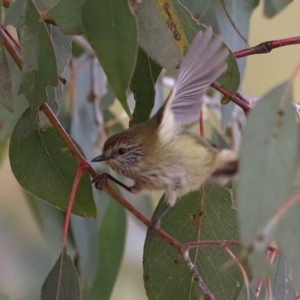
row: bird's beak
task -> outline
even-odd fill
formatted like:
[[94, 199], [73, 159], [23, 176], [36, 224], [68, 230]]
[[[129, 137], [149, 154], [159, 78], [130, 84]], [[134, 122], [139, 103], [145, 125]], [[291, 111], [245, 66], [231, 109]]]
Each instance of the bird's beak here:
[[104, 153], [100, 155], [91, 160], [93, 162], [97, 162], [106, 161], [112, 158], [110, 156], [106, 156]]

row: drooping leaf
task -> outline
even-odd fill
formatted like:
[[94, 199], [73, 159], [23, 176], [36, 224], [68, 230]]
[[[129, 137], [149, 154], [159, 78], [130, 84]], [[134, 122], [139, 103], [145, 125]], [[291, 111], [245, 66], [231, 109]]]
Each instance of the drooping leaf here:
[[57, 70], [57, 74], [60, 75], [64, 72], [68, 65], [69, 64], [72, 52], [72, 39], [71, 37], [64, 34], [58, 27], [51, 25], [47, 25], [48, 30], [52, 43], [56, 57]]
[[98, 241], [99, 245], [98, 252], [98, 262], [96, 278], [92, 285], [91, 289], [87, 290], [84, 298], [88, 300], [98, 299], [101, 300], [109, 300], [117, 277], [123, 253], [125, 243], [126, 227], [126, 217], [124, 208], [120, 204], [113, 200], [111, 200], [101, 223], [101, 228], [99, 232]]
[[13, 112], [14, 107], [13, 103], [12, 86], [10, 72], [8, 63], [7, 59], [5, 55], [3, 46], [2, 46], [0, 42], [0, 93], [1, 95], [0, 100], [0, 104], [9, 111]]
[[[247, 125], [244, 131], [240, 154], [240, 176], [237, 192], [237, 197], [239, 213], [239, 223], [242, 241], [247, 247], [251, 247], [253, 250], [252, 256], [263, 258], [267, 245], [274, 239], [277, 228], [276, 222], [266, 226], [269, 221], [285, 202], [290, 195], [292, 188], [292, 183], [298, 161], [299, 132], [297, 126], [294, 113], [294, 109], [292, 105], [292, 87], [291, 82], [286, 82], [275, 88], [262, 98], [253, 110], [249, 117]], [[262, 261], [258, 263], [257, 259], [251, 259], [254, 274], [266, 276], [266, 266]]]
[[[202, 196], [200, 191], [193, 192], [183, 197], [178, 202], [166, 215], [162, 221], [162, 228], [180, 242], [185, 243], [193, 241], [217, 240], [238, 240], [238, 234], [236, 210], [232, 205], [232, 200], [230, 191], [224, 188], [209, 185], [204, 186], [204, 197], [201, 201]], [[159, 236], [150, 231], [148, 231], [144, 249], [144, 278], [147, 295], [149, 299], [202, 299], [199, 289], [195, 283], [193, 277], [178, 251]], [[230, 259], [221, 246], [203, 246], [190, 251], [191, 260], [195, 263], [198, 271], [210, 290], [214, 295], [216, 299], [235, 299], [239, 293], [242, 286], [243, 279], [240, 271], [236, 265], [228, 269], [222, 269], [222, 265]], [[161, 213], [166, 203], [161, 202], [154, 214], [153, 219], [157, 218]], [[240, 251], [241, 247], [237, 247], [230, 249], [237, 255]], [[200, 202], [203, 201], [203, 210]]]
[[[282, 252], [284, 257], [285, 257], [286, 263], [285, 273], [288, 273], [292, 279], [295, 287], [299, 290], [300, 288], [300, 263], [298, 257], [298, 250], [300, 245], [299, 230], [300, 222], [299, 217], [300, 207], [300, 203], [298, 202], [291, 207], [286, 213], [278, 224], [278, 231], [276, 237], [277, 243], [278, 241], [278, 246]], [[299, 183], [299, 162], [298, 164], [298, 168], [294, 182], [294, 194], [298, 191], [300, 186]], [[287, 276], [282, 274], [279, 276]]]
[[[9, 153], [12, 170], [15, 176], [24, 189], [35, 196], [62, 210], [66, 210], [78, 165], [78, 163], [59, 134], [52, 127], [46, 126], [43, 128], [36, 128], [27, 133], [27, 129], [19, 129], [24, 125], [22, 121], [28, 117], [28, 110], [16, 126], [11, 139]], [[96, 215], [96, 210], [92, 195], [90, 178], [87, 174], [83, 174], [76, 196], [72, 213], [87, 217], [92, 217]]]
[[39, 106], [48, 100], [47, 98], [46, 87], [51, 85], [55, 87], [58, 83], [58, 76], [56, 64], [56, 59], [54, 49], [46, 26], [43, 22], [39, 22], [41, 17], [38, 10], [35, 5], [31, 0], [16, 0], [9, 8], [7, 12], [6, 24], [10, 24], [16, 26], [20, 34], [22, 65], [22, 83], [20, 87], [20, 92], [25, 95], [31, 107], [31, 117], [27, 119], [28, 124], [26, 127], [30, 129], [36, 127], [36, 116]]
[[292, 0], [284, 0], [286, 1], [278, 0], [265, 0], [264, 3], [264, 15], [269, 18], [273, 17], [283, 10], [289, 4], [294, 1]]
[[158, 77], [162, 69], [159, 65], [152, 60], [140, 47], [139, 50], [138, 57], [136, 67], [131, 83], [130, 87], [134, 95], [136, 103], [135, 107], [130, 124], [130, 126], [146, 121], [150, 116], [152, 109], [154, 105], [155, 95], [155, 84]]
[[180, 62], [182, 55], [171, 33], [167, 30], [166, 25], [163, 20], [159, 13], [156, 1], [142, 1], [135, 10], [135, 14], [137, 18], [138, 26], [138, 39], [140, 47], [155, 61], [160, 65], [167, 69], [171, 69], [176, 67]]
[[77, 273], [74, 265], [71, 258], [67, 253], [65, 247], [62, 252], [57, 261], [48, 275], [42, 287], [41, 294], [41, 300], [54, 300], [52, 299], [61, 300], [79, 300], [80, 298], [79, 281]]
[[126, 97], [126, 90], [128, 87], [134, 70], [137, 53], [137, 31], [135, 19], [130, 9], [127, 1], [119, 0], [113, 2], [106, 0], [101, 1], [93, 0], [86, 0], [82, 7], [82, 17], [86, 35], [100, 62], [115, 93], [128, 115], [130, 115]]
[[[278, 253], [275, 259], [272, 263], [274, 267], [274, 274], [270, 279], [270, 286], [272, 294], [275, 299], [296, 300], [295, 288], [292, 283], [289, 270], [286, 261], [283, 257], [283, 255]], [[253, 277], [248, 287], [244, 284], [242, 291], [237, 300], [263, 300], [268, 298], [269, 294], [266, 282], [261, 282], [260, 278]], [[254, 292], [260, 286], [258, 298]]]
[[[60, 75], [64, 72], [70, 61], [72, 49], [71, 44], [72, 39], [70, 36], [66, 36], [58, 27], [51, 25], [47, 25], [48, 31], [55, 51], [57, 68], [58, 75]], [[63, 82], [59, 81], [57, 86], [49, 86], [46, 88], [47, 98], [49, 102], [58, 100], [62, 97], [63, 91]]]
[[61, 0], [50, 10], [46, 14], [42, 19], [50, 18], [54, 19], [59, 28], [67, 35], [79, 35], [84, 32], [81, 15], [81, 7], [85, 0], [79, 0], [75, 1], [71, 0]]
[[294, 285], [293, 284], [291, 277], [290, 270], [287, 263], [282, 254], [278, 254], [274, 262], [274, 264], [276, 267], [276, 276], [271, 284], [273, 288], [273, 294], [275, 298], [275, 299], [296, 300], [297, 298]]
[[9, 72], [12, 88], [11, 93], [12, 91], [13, 102], [12, 100], [13, 108], [13, 112], [10, 112], [2, 106], [0, 106], [0, 122], [1, 126], [0, 135], [0, 141], [4, 141], [10, 137], [14, 128], [16, 123], [28, 106], [28, 103], [25, 98], [24, 95], [18, 94], [19, 90], [19, 87], [21, 83], [21, 73], [19, 69], [15, 63], [12, 59], [11, 56], [5, 53], [9, 68]]

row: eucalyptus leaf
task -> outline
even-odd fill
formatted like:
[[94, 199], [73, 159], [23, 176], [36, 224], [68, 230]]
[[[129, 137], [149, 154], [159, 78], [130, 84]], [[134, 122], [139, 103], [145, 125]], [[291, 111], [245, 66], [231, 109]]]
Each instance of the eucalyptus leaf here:
[[84, 32], [81, 15], [81, 7], [85, 0], [79, 0], [75, 1], [71, 0], [61, 0], [51, 9], [44, 15], [43, 19], [51, 18], [55, 20], [56, 23], [62, 31], [67, 35], [79, 35]]
[[152, 60], [140, 47], [135, 71], [131, 82], [130, 87], [134, 95], [136, 103], [134, 112], [132, 118], [130, 122], [130, 126], [143, 122], [149, 119], [152, 110], [154, 105], [155, 95], [155, 84], [160, 73], [162, 69], [159, 65]]
[[10, 73], [9, 66], [4, 50], [3, 46], [0, 44], [0, 93], [1, 95], [0, 100], [0, 104], [9, 111], [13, 112], [14, 107], [13, 103], [12, 86]]
[[[22, 130], [17, 128], [24, 125], [21, 119], [16, 126], [11, 139], [9, 152], [11, 167], [16, 178], [25, 190], [37, 197], [62, 210], [66, 210], [70, 196], [76, 172], [78, 167], [78, 163], [74, 156], [68, 149], [62, 138], [55, 129], [49, 126], [42, 128], [36, 128], [28, 133], [21, 135]], [[92, 195], [90, 178], [87, 174], [83, 174], [76, 195], [72, 213], [87, 217], [94, 217], [96, 214], [96, 210]], [[22, 118], [26, 120], [26, 112]]]
[[292, 0], [284, 0], [286, 1], [278, 0], [264, 0], [264, 15], [269, 18], [273, 17], [283, 10], [285, 8], [292, 2], [294, 1]]
[[74, 265], [70, 257], [67, 253], [65, 247], [60, 256], [50, 272], [47, 277], [42, 287], [41, 294], [41, 300], [54, 300], [52, 299], [61, 300], [79, 300], [80, 298], [79, 279]]
[[[292, 183], [298, 162], [299, 133], [292, 104], [292, 86], [291, 82], [285, 82], [275, 88], [262, 98], [250, 114], [247, 125], [244, 131], [240, 154], [240, 178], [237, 190], [237, 197], [239, 213], [239, 223], [242, 240], [246, 247], [250, 247], [253, 255], [258, 255], [254, 252], [264, 252], [269, 243], [275, 238], [278, 222], [267, 224], [274, 215], [280, 209], [292, 192]], [[258, 263], [253, 266], [254, 274], [258, 274], [265, 275], [265, 265]]]
[[[205, 185], [203, 192], [195, 191], [183, 197], [176, 204], [164, 217], [162, 221], [162, 228], [172, 236], [182, 243], [187, 243], [192, 241], [221, 240], [238, 240], [237, 216], [236, 211], [232, 204], [231, 192], [226, 188], [219, 187], [211, 185]], [[144, 248], [144, 278], [147, 295], [149, 299], [204, 299], [193, 279], [193, 277], [178, 251], [167, 242], [150, 230], [148, 230]], [[206, 246], [195, 248], [190, 251], [191, 260], [195, 263], [198, 271], [216, 299], [236, 299], [242, 287], [243, 279], [240, 271], [238, 267], [234, 266], [228, 269], [221, 268], [229, 259], [229, 258], [221, 246], [213, 246], [207, 247]], [[162, 199], [154, 214], [152, 220], [160, 216], [165, 206], [164, 200]], [[241, 247], [237, 247], [230, 249], [237, 255], [241, 251]], [[203, 203], [203, 209], [201, 209], [201, 203]]]
[[[82, 7], [82, 18], [85, 30], [85, 34], [88, 40], [96, 54], [118, 99], [129, 116], [130, 112], [127, 102], [126, 95], [126, 90], [128, 87], [134, 70], [137, 54], [137, 34], [136, 21], [130, 9], [127, 1], [119, 0], [112, 2], [108, 0], [96, 1], [98, 0], [86, 0]], [[96, 10], [97, 14], [94, 13]]]

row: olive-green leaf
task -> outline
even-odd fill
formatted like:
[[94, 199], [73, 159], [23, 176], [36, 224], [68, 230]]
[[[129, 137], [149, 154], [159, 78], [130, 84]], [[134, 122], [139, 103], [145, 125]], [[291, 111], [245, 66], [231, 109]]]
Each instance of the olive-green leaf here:
[[14, 107], [13, 103], [12, 86], [10, 73], [9, 66], [4, 50], [4, 49], [0, 42], [0, 96], [1, 94], [0, 100], [0, 104], [5, 108], [11, 112], [13, 112]]
[[17, 27], [17, 28], [20, 33], [22, 66], [22, 83], [20, 87], [20, 93], [24, 94], [32, 108], [31, 113], [31, 122], [33, 128], [34, 126], [37, 110], [41, 104], [47, 101], [46, 87], [51, 85], [55, 87], [58, 83], [58, 76], [56, 64], [56, 59], [54, 49], [46, 25], [40, 21], [41, 16], [35, 4], [30, 0], [16, 0], [11, 7], [9, 7], [7, 14], [6, 24], [11, 24]]
[[[271, 226], [265, 226], [285, 202], [290, 195], [292, 190], [292, 184], [298, 162], [299, 133], [296, 121], [294, 109], [292, 105], [292, 84], [288, 81], [276, 87], [261, 99], [249, 116], [248, 122], [244, 131], [240, 154], [240, 168], [239, 181], [237, 191], [237, 198], [239, 213], [239, 223], [242, 241], [248, 247], [254, 248], [252, 255], [259, 256], [264, 255], [264, 252], [270, 241], [274, 239], [277, 228], [276, 222]], [[264, 263], [255, 263], [251, 259], [254, 273], [266, 276]]]
[[45, 280], [41, 292], [41, 300], [79, 300], [80, 298], [79, 281], [77, 273], [74, 265], [71, 258], [67, 253], [65, 247], [60, 256]]
[[287, 5], [294, 1], [292, 0], [284, 0], [286, 1], [278, 0], [264, 0], [264, 15], [269, 18], [273, 17], [283, 10], [283, 9], [287, 7]]
[[85, 0], [75, 0], [77, 1], [69, 0], [61, 0], [51, 9], [47, 12], [43, 18], [44, 19], [50, 18], [54, 19], [59, 28], [67, 35], [81, 35], [84, 31], [81, 16], [81, 7]]
[[167, 69], [172, 69], [179, 65], [182, 57], [182, 54], [175, 41], [171, 33], [168, 29], [161, 16], [155, 1], [142, 1], [138, 6], [135, 12], [137, 18], [138, 26], [138, 36], [139, 46], [155, 61], [160, 65]]
[[132, 118], [130, 124], [130, 126], [143, 122], [149, 119], [152, 109], [154, 105], [155, 95], [155, 84], [158, 77], [162, 69], [163, 68], [156, 63], [140, 48], [139, 49], [138, 57], [135, 70], [130, 86], [130, 88], [133, 93], [136, 103]]
[[[201, 208], [201, 201], [202, 193], [198, 191], [193, 192], [183, 197], [176, 204], [166, 215], [162, 221], [162, 228], [168, 233], [180, 242], [184, 242], [214, 240], [218, 241], [225, 240], [238, 240], [238, 234], [236, 210], [233, 205], [230, 191], [225, 188], [207, 185], [204, 188], [203, 211]], [[144, 278], [147, 295], [149, 299], [204, 299], [193, 279], [193, 277], [178, 251], [158, 235], [148, 230], [148, 232], [144, 248]], [[242, 287], [243, 279], [240, 271], [236, 265], [228, 269], [223, 269], [222, 265], [227, 262], [229, 258], [221, 246], [204, 246], [190, 250], [190, 255], [204, 281], [216, 299], [236, 299]], [[157, 218], [161, 213], [166, 203], [161, 202], [154, 214], [153, 219]], [[241, 247], [229, 247], [236, 255], [241, 251]]]
[[130, 112], [127, 102], [126, 95], [126, 90], [128, 87], [134, 70], [137, 53], [137, 34], [136, 21], [134, 16], [131, 12], [128, 1], [120, 0], [111, 1], [107, 0], [97, 1], [99, 0], [86, 0], [82, 7], [82, 18], [87, 38], [95, 52], [119, 101], [129, 116]]
[[126, 216], [124, 208], [119, 203], [113, 199], [110, 200], [109, 205], [103, 218], [101, 224], [98, 241], [99, 245], [98, 254], [98, 265], [96, 278], [92, 285], [91, 289], [88, 290], [84, 299], [89, 300], [99, 299], [100, 300], [109, 300], [117, 277], [123, 254], [125, 242], [126, 230]]
[[[61, 137], [54, 128], [47, 126], [43, 128], [36, 128], [24, 135], [20, 134], [19, 126], [23, 126], [22, 120], [29, 114], [27, 112], [17, 124], [11, 138], [9, 152], [10, 161], [12, 170], [16, 178], [24, 189], [38, 198], [62, 210], [66, 210], [78, 166], [78, 162], [69, 150]], [[95, 217], [96, 213], [96, 209], [93, 200], [90, 178], [87, 174], [83, 174], [77, 192], [72, 213], [86, 217]]]

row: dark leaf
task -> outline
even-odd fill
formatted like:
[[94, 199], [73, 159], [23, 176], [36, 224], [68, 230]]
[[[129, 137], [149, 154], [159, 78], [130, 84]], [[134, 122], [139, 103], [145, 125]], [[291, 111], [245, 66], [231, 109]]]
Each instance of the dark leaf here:
[[85, 0], [79, 0], [75, 1], [71, 0], [61, 0], [50, 10], [46, 14], [42, 19], [50, 18], [54, 19], [59, 28], [67, 35], [79, 35], [84, 32], [81, 15], [81, 7]]
[[[176, 204], [167, 214], [162, 221], [162, 228], [172, 236], [181, 242], [201, 241], [210, 240], [238, 240], [238, 234], [236, 210], [233, 205], [230, 191], [224, 188], [208, 185], [204, 186], [203, 210], [201, 210], [201, 192], [197, 191], [191, 193], [183, 197]], [[148, 231], [144, 249], [144, 278], [146, 290], [149, 299], [201, 299], [201, 294], [179, 252], [165, 241], [150, 231]], [[239, 293], [242, 286], [243, 279], [240, 271], [236, 265], [228, 269], [222, 268], [222, 265], [230, 259], [221, 246], [203, 246], [190, 251], [190, 255], [204, 281], [214, 295], [216, 299], [235, 299]], [[157, 218], [161, 213], [166, 203], [161, 202], [154, 214], [153, 219]], [[231, 249], [237, 256], [241, 249], [239, 246]]]
[[[58, 83], [58, 74], [56, 64], [56, 59], [54, 49], [46, 26], [44, 22], [40, 22], [41, 17], [33, 2], [29, 0], [16, 0], [9, 8], [7, 13], [6, 24], [11, 24], [17, 27], [20, 33], [21, 43], [22, 71], [22, 84], [19, 91], [24, 94], [32, 108], [31, 113], [31, 127], [34, 127], [36, 114], [39, 106], [43, 103], [47, 101], [46, 87], [51, 85], [55, 87]], [[47, 62], [47, 67], [45, 66], [45, 62]]]
[[87, 38], [95, 52], [117, 97], [128, 115], [130, 115], [126, 97], [126, 90], [128, 87], [134, 70], [137, 53], [137, 31], [135, 18], [132, 14], [127, 1], [117, 0], [113, 3], [108, 0], [96, 1], [98, 0], [86, 0], [82, 7], [83, 11], [82, 18]]
[[12, 87], [10, 72], [8, 63], [4, 50], [3, 46], [0, 43], [0, 93], [1, 95], [0, 100], [0, 104], [5, 108], [11, 112], [13, 112], [14, 108], [13, 102]]
[[125, 242], [126, 228], [126, 217], [124, 208], [113, 199], [109, 203], [109, 205], [103, 218], [101, 224], [101, 228], [99, 232], [98, 243], [99, 241], [98, 256], [98, 265], [96, 278], [90, 290], [87, 291], [85, 299], [95, 300], [93, 299], [105, 300], [109, 300], [116, 280], [122, 259]]
[[60, 256], [52, 269], [48, 275], [42, 287], [41, 294], [41, 300], [79, 300], [80, 298], [79, 282], [77, 273], [74, 265], [69, 255], [67, 255], [65, 247]]
[[[75, 158], [69, 150], [59, 134], [52, 127], [46, 126], [43, 128], [37, 128], [24, 135], [20, 134], [23, 130], [18, 128], [24, 125], [22, 120], [26, 118], [27, 112], [16, 126], [11, 139], [9, 153], [11, 166], [15, 176], [24, 189], [36, 197], [41, 199], [62, 210], [66, 210], [78, 165], [78, 163]], [[96, 215], [96, 210], [92, 195], [90, 178], [87, 174], [83, 174], [79, 186], [76, 196], [72, 213], [87, 217], [92, 217]]]
[[162, 69], [159, 65], [152, 60], [140, 47], [139, 49], [138, 58], [134, 74], [131, 83], [130, 87], [133, 93], [136, 102], [135, 109], [133, 113], [131, 123], [130, 121], [130, 126], [146, 121], [150, 116], [152, 109], [154, 105], [155, 95], [155, 87], [156, 81]]

